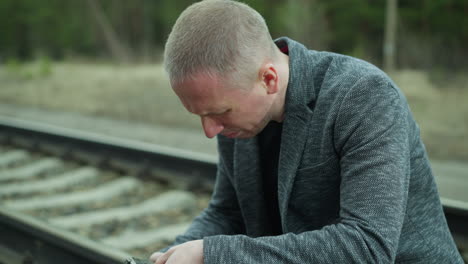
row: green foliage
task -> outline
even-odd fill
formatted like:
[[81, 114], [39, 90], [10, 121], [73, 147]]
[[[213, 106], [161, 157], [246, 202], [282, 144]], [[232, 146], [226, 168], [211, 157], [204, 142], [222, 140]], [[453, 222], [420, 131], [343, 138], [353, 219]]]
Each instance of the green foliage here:
[[[378, 63], [382, 54], [382, 41], [384, 36], [386, 0], [243, 0], [257, 10], [265, 17], [273, 37], [288, 36], [301, 41], [312, 48], [323, 49], [362, 57], [367, 59], [372, 58]], [[70, 55], [94, 57], [109, 54], [101, 34], [92, 18], [89, 6], [83, 0], [0, 0], [0, 59], [13, 57], [23, 60], [33, 60], [36, 54], [43, 54], [52, 59], [62, 59]], [[425, 47], [426, 55], [414, 56], [404, 49], [399, 49], [400, 57], [406, 60], [408, 65], [417, 66], [436, 63], [453, 67], [468, 65], [463, 59], [467, 53], [466, 48], [468, 41], [468, 0], [399, 0], [399, 45], [407, 46], [408, 36], [415, 35], [429, 43], [413, 44]], [[196, 0], [95, 0], [102, 8], [113, 29], [122, 43], [139, 55], [144, 47], [153, 49], [162, 47], [176, 19], [183, 10]], [[435, 56], [429, 61], [423, 56]], [[445, 54], [439, 55], [441, 49]], [[45, 73], [48, 67], [44, 65]]]
[[28, 80], [41, 78], [45, 78], [49, 77], [52, 73], [52, 65], [51, 60], [45, 56], [41, 56], [34, 61], [27, 63], [22, 62], [15, 58], [10, 58], [6, 60], [5, 66], [6, 72], [10, 79], [21, 80]]
[[10, 58], [6, 60], [6, 69], [8, 73], [15, 75], [19, 75], [21, 71], [21, 63], [18, 59], [14, 58]]
[[426, 56], [432, 57], [416, 67], [421, 66], [432, 69], [440, 66], [454, 70], [468, 67], [468, 63], [466, 59], [468, 55], [468, 51], [466, 47], [468, 43], [468, 18], [467, 14], [468, 8], [468, 1], [464, 0], [425, 0], [423, 1], [399, 0], [400, 23], [404, 26], [402, 39], [409, 35], [414, 38], [422, 40], [418, 43], [419, 49], [426, 49]]
[[52, 74], [52, 67], [51, 62], [49, 58], [45, 56], [41, 56], [38, 60], [37, 62], [38, 72], [38, 76], [42, 77], [46, 77]]
[[32, 0], [2, 0], [0, 3], [0, 25], [1, 23], [0, 54], [1, 57], [16, 57], [22, 59], [33, 59], [34, 55], [39, 51], [57, 59], [62, 58], [67, 51], [72, 50], [79, 52], [86, 52], [94, 49], [97, 47], [89, 40], [93, 37], [90, 25], [89, 25], [83, 2], [75, 0], [64, 1], [58, 0], [48, 0], [44, 1]]
[[15, 58], [9, 58], [6, 62], [6, 72], [8, 73], [8, 77], [15, 80], [28, 80], [33, 78], [33, 74], [30, 69], [26, 67], [24, 63]]
[[384, 30], [385, 14], [385, 0], [330, 0], [327, 5], [327, 13], [332, 33], [333, 31], [330, 49], [335, 51], [360, 57], [380, 57], [380, 50], [382, 46], [382, 42]]

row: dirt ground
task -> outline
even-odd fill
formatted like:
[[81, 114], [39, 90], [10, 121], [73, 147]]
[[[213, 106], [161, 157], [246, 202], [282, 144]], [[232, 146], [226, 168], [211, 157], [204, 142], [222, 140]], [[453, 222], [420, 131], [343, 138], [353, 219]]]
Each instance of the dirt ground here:
[[[62, 112], [62, 111], [78, 113], [85, 115], [118, 119], [176, 129], [201, 129], [198, 117], [187, 113], [172, 91], [161, 65], [120, 65], [81, 63], [52, 63], [45, 72], [42, 66], [36, 63], [12, 67], [4, 66], [0, 67], [0, 103], [4, 103]], [[406, 70], [393, 73], [391, 76], [404, 92], [416, 119], [420, 126], [422, 137], [431, 158], [446, 160], [468, 161], [468, 78], [460, 74], [443, 81], [434, 81], [432, 74], [422, 71]]]

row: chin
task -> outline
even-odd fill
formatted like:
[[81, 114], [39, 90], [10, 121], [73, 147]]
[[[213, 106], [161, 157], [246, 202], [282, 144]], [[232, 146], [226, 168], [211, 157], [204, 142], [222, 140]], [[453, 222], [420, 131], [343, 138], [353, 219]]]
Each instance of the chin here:
[[256, 136], [258, 136], [256, 135], [260, 132], [242, 132], [235, 138], [244, 139], [252, 138]]
[[239, 135], [239, 136], [235, 138], [239, 139], [246, 139], [255, 137], [255, 135], [248, 134], [246, 135], [242, 134], [244, 135]]

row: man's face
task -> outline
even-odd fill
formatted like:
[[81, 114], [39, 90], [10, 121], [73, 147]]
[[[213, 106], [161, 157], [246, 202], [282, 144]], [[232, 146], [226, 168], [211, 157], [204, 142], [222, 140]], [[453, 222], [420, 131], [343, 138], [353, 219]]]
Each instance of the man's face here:
[[197, 74], [193, 79], [171, 85], [184, 106], [188, 111], [201, 117], [202, 126], [207, 137], [212, 138], [218, 134], [233, 138], [248, 138], [253, 137], [261, 131], [271, 119], [271, 107], [274, 99], [274, 95], [268, 94], [265, 85], [261, 80], [257, 81], [244, 89], [234, 87], [219, 77], [210, 77], [205, 74]]

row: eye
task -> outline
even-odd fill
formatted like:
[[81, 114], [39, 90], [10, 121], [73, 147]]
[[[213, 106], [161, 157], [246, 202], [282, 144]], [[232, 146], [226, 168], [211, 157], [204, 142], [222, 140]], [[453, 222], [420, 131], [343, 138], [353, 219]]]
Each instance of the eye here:
[[225, 116], [229, 115], [232, 111], [232, 109], [229, 109], [225, 111], [221, 114], [219, 115], [221, 116]]
[[217, 116], [222, 116], [228, 114], [233, 110], [231, 109], [227, 109], [229, 110], [226, 110], [223, 112], [216, 114], [213, 115]]

